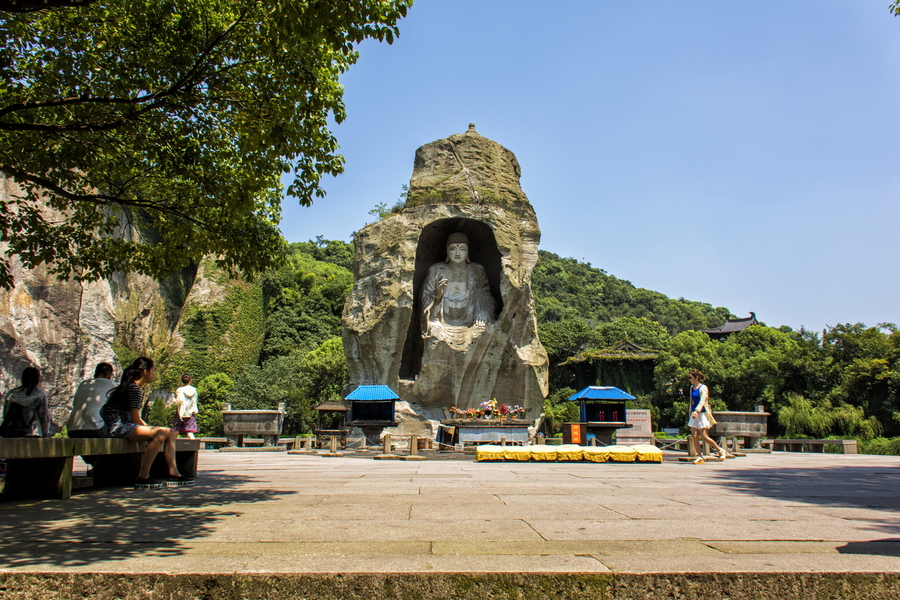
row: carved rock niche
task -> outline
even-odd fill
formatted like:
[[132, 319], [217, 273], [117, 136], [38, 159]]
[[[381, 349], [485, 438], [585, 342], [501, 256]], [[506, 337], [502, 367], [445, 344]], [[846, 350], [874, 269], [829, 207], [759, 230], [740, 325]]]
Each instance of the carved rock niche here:
[[[449, 407], [470, 408], [493, 398], [504, 404], [525, 406], [530, 419], [538, 418], [548, 387], [547, 355], [538, 338], [531, 283], [540, 235], [535, 213], [519, 185], [520, 168], [513, 153], [479, 134], [470, 126], [470, 131], [422, 146], [417, 152], [405, 208], [401, 212], [360, 230], [355, 238], [354, 287], [344, 307], [342, 335], [353, 387], [364, 384], [390, 385], [409, 405], [407, 421], [435, 421], [444, 418]], [[432, 264], [450, 280], [442, 306], [464, 306], [467, 301], [493, 305], [482, 326], [470, 319], [465, 326], [424, 325], [422, 313], [435, 304], [422, 296]], [[447, 239], [456, 232], [466, 235], [469, 264], [448, 264]], [[474, 302], [476, 288], [482, 303]], [[469, 279], [454, 274], [469, 272]]]

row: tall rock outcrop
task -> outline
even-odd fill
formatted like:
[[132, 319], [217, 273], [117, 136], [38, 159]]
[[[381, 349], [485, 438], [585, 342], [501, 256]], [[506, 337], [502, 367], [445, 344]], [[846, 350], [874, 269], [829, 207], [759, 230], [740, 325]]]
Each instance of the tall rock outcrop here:
[[47, 392], [51, 410], [51, 419], [58, 428], [63, 425], [71, 407], [71, 398], [78, 381], [91, 375], [95, 364], [102, 361], [115, 363], [116, 357], [112, 348], [116, 330], [112, 297], [106, 282], [81, 283], [75, 282], [58, 282], [42, 268], [27, 270], [14, 260], [11, 268], [17, 284], [11, 291], [0, 291], [0, 394], [19, 385], [19, 378], [25, 367], [36, 366], [42, 371], [42, 388]]
[[[548, 360], [538, 337], [530, 277], [537, 260], [540, 233], [535, 213], [519, 184], [520, 166], [512, 152], [477, 133], [471, 125], [469, 131], [422, 146], [417, 152], [405, 207], [401, 212], [360, 230], [355, 238], [354, 287], [343, 312], [343, 338], [352, 384], [388, 384], [422, 416], [438, 420], [449, 407], [469, 408], [493, 398], [504, 404], [519, 404], [529, 409], [528, 418], [538, 417], [548, 386]], [[482, 325], [459, 309], [461, 322], [435, 317], [433, 288], [444, 286], [451, 300], [455, 284], [460, 299], [475, 293], [474, 288], [483, 285], [493, 299], [492, 313]], [[468, 267], [469, 277], [460, 276], [458, 283], [439, 283], [454, 267], [447, 255], [448, 240], [466, 243], [469, 260], [484, 268]], [[459, 263], [460, 274], [467, 266]]]
[[[249, 284], [217, 269], [212, 260], [204, 260], [195, 268], [186, 269], [161, 281], [133, 273], [116, 273], [108, 278], [92, 282], [60, 281], [44, 266], [26, 270], [15, 257], [10, 257], [15, 285], [11, 290], [0, 290], [0, 396], [18, 385], [22, 369], [31, 366], [42, 370], [42, 387], [48, 394], [54, 431], [64, 427], [70, 413], [74, 392], [79, 382], [92, 376], [96, 363], [103, 361], [115, 364], [117, 378], [123, 365], [138, 355], [147, 355], [157, 361], [157, 380], [154, 387], [174, 384], [185, 370], [193, 374], [197, 380], [213, 371], [235, 371], [240, 365], [256, 363], [264, 331], [260, 285]], [[11, 180], [0, 177], [0, 200], [18, 190]], [[7, 249], [0, 243], [0, 254]]]

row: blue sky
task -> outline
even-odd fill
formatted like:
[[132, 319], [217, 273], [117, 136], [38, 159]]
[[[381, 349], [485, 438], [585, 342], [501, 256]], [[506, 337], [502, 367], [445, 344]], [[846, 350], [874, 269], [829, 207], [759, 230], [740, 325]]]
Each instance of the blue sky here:
[[400, 24], [401, 37], [391, 45], [365, 42], [358, 62], [342, 79], [349, 118], [334, 129], [346, 161], [346, 173], [323, 183], [328, 195], [308, 208], [286, 199], [282, 229], [291, 242], [323, 237], [344, 240], [374, 218], [367, 213], [379, 203], [394, 204], [411, 176], [415, 148], [476, 125], [478, 132], [514, 151], [522, 167], [521, 185], [535, 208], [542, 232], [541, 249], [582, 260], [643, 288], [729, 308], [740, 317], [753, 311], [767, 324], [815, 329], [846, 322], [900, 322], [900, 279], [898, 271], [900, 204], [900, 19], [889, 14], [886, 0], [761, 0], [751, 3], [691, 0], [645, 3], [592, 0], [419, 0]]

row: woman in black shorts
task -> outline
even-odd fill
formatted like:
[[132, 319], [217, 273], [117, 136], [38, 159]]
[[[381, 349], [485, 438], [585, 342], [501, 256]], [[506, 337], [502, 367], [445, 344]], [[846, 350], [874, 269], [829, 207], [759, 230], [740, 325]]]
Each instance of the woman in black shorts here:
[[[175, 441], [178, 433], [168, 428], [148, 426], [141, 418], [143, 396], [139, 386], [152, 382], [155, 376], [153, 360], [143, 357], [137, 359], [124, 371], [119, 386], [109, 392], [109, 399], [101, 410], [101, 415], [106, 424], [111, 437], [123, 438], [136, 442], [147, 441], [148, 445], [143, 456], [138, 478], [135, 483], [135, 489], [160, 488], [164, 486], [193, 485], [193, 479], [182, 476], [178, 470], [175, 461]], [[162, 447], [169, 473], [168, 481], [163, 482], [150, 478], [150, 468], [156, 456]]]

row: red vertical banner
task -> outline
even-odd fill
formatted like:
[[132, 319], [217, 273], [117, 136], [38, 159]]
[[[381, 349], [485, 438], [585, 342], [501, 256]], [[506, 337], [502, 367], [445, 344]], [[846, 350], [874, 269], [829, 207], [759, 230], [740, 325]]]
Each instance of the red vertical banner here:
[[582, 423], [563, 423], [563, 444], [571, 444], [584, 445], [586, 442], [586, 424]]

